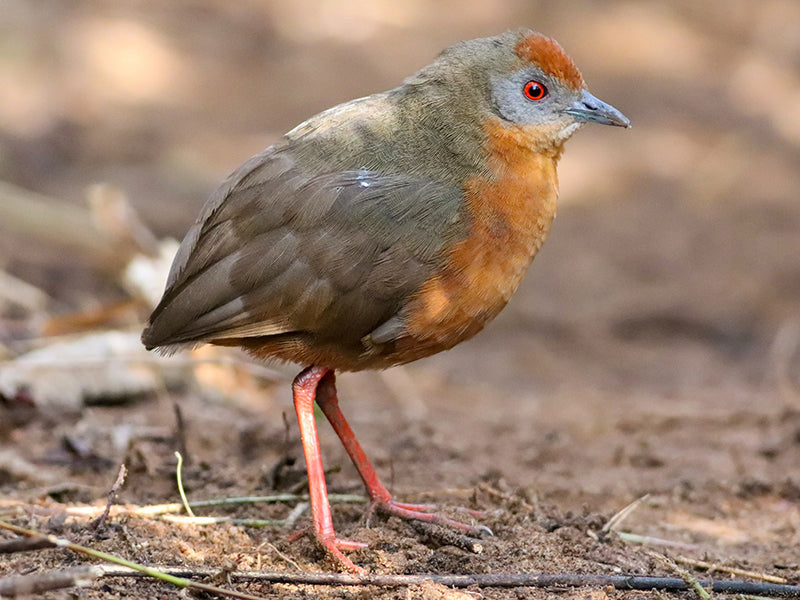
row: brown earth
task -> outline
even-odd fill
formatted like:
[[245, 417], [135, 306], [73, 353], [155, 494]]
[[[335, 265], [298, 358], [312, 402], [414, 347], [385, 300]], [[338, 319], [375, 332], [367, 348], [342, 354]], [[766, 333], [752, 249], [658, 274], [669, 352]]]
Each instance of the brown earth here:
[[[371, 544], [351, 557], [375, 573], [486, 573], [523, 572], [675, 575], [649, 551], [778, 576], [800, 584], [800, 143], [800, 81], [800, 8], [791, 1], [702, 3], [572, 2], [557, 3], [355, 2], [236, 3], [52, 2], [45, 11], [11, 0], [0, 18], [0, 178], [77, 205], [87, 184], [103, 180], [121, 187], [158, 235], [181, 235], [214, 185], [230, 169], [309, 114], [343, 100], [394, 85], [451, 41], [527, 24], [553, 35], [570, 51], [597, 95], [623, 110], [635, 124], [630, 132], [588, 127], [569, 143], [561, 167], [562, 205], [550, 239], [508, 309], [477, 338], [447, 353], [385, 373], [344, 374], [339, 379], [341, 404], [375, 465], [398, 498], [485, 511], [480, 521], [495, 531], [477, 555], [426, 538], [405, 522], [377, 517], [366, 527], [363, 505], [334, 504], [334, 522], [341, 536]], [[17, 410], [19, 402], [0, 403], [0, 516], [147, 564], [293, 571], [331, 568], [310, 540], [287, 541], [294, 528], [180, 524], [136, 516], [113, 516], [100, 534], [64, 509], [91, 504], [102, 507], [121, 461], [130, 469], [118, 502], [134, 506], [175, 501], [176, 403], [184, 416], [187, 455], [183, 481], [191, 500], [303, 490], [304, 468], [289, 395], [293, 369], [282, 367], [278, 379], [225, 399], [196, 384], [111, 405], [95, 403], [67, 416]], [[118, 286], [77, 257], [0, 226], [0, 267], [48, 292], [51, 300], [41, 318], [104, 306], [125, 296]], [[251, 584], [238, 586], [263, 597], [462, 598], [461, 593], [433, 585], [402, 589], [367, 589]], [[333, 433], [323, 424], [321, 436], [331, 492], [359, 493], [359, 481]], [[76, 597], [177, 597], [181, 592], [151, 581], [110, 579], [78, 592]], [[81, 563], [84, 558], [51, 550], [0, 557], [0, 576]], [[12, 357], [37, 317], [6, 310], [0, 323], [4, 353]], [[202, 514], [254, 519], [285, 518], [291, 505], [254, 504], [203, 509]], [[649, 538], [649, 544], [631, 543], [599, 531], [613, 514], [647, 494], [618, 530]], [[541, 598], [554, 591], [471, 589], [468, 597]], [[651, 593], [589, 589], [558, 593], [562, 597], [657, 597]]]

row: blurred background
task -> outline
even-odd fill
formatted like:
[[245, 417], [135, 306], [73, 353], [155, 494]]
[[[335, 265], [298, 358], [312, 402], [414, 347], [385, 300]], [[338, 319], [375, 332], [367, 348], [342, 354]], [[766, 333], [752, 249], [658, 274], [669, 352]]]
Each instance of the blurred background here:
[[[393, 87], [454, 41], [529, 26], [558, 39], [580, 67], [592, 92], [631, 117], [631, 131], [588, 126], [570, 141], [560, 167], [561, 208], [550, 238], [510, 307], [475, 341], [407, 369], [416, 376], [389, 384], [424, 399], [409, 411], [430, 409], [440, 420], [468, 418], [483, 422], [501, 421], [503, 410], [523, 420], [501, 425], [523, 435], [545, 414], [574, 415], [577, 423], [604, 404], [621, 413], [643, 405], [664, 413], [685, 408], [695, 416], [750, 407], [797, 408], [800, 321], [800, 4], [794, 0], [618, 1], [293, 0], [289, 1], [4, 0], [0, 14], [0, 237], [0, 272], [43, 293], [32, 304], [0, 294], [0, 339], [6, 359], [15, 356], [25, 339], [76, 328], [51, 320], [112, 307], [130, 296], [108, 265], [115, 229], [87, 210], [87, 199], [99, 195], [125, 214], [131, 207], [141, 220], [111, 215], [150, 240], [182, 236], [213, 188], [232, 169], [304, 119], [339, 102]], [[368, 375], [356, 375], [349, 385], [355, 407], [369, 407]], [[136, 329], [148, 314], [143, 303], [110, 321]]]

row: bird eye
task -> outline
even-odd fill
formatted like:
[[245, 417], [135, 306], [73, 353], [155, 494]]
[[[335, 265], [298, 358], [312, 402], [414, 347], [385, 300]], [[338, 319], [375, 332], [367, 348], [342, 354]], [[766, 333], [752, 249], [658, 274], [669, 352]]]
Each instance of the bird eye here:
[[543, 84], [535, 80], [531, 80], [526, 83], [523, 89], [526, 98], [533, 101], [537, 101], [542, 99], [548, 95], [548, 90]]

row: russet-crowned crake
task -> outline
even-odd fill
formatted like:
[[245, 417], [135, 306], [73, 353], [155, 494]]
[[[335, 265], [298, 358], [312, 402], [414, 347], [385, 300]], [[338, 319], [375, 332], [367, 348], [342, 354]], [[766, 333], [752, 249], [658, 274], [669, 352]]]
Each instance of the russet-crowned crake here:
[[556, 41], [530, 30], [515, 30], [491, 37], [457, 43], [397, 88], [330, 108], [296, 127], [279, 142], [245, 162], [214, 192], [178, 249], [163, 296], [142, 336], [145, 346], [169, 351], [202, 343], [241, 346], [258, 358], [287, 360], [307, 366], [292, 383], [307, 469], [316, 539], [343, 568], [359, 570], [341, 551], [362, 545], [335, 538], [313, 410], [315, 400], [338, 435], [365, 484], [373, 508], [405, 518], [428, 520], [475, 532], [475, 528], [438, 516], [428, 506], [398, 503], [383, 486], [337, 405], [334, 372], [391, 367], [437, 353], [473, 336], [506, 305], [548, 233], [555, 214], [558, 191], [556, 165], [566, 140], [586, 122], [628, 127], [630, 122], [619, 111], [590, 94], [577, 67]]

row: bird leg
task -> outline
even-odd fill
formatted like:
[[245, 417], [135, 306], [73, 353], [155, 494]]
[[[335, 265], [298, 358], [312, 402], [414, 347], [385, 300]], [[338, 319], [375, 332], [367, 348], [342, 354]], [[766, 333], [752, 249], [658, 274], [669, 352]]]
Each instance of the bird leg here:
[[301, 372], [293, 382], [293, 394], [309, 481], [309, 491], [315, 537], [335, 562], [346, 570], [363, 574], [364, 570], [357, 566], [343, 554], [341, 550], [351, 550], [367, 546], [364, 544], [336, 538], [333, 526], [314, 412], [314, 401], [320, 381], [329, 374], [333, 378], [333, 372], [326, 368], [310, 367]]
[[[435, 506], [420, 504], [410, 504], [395, 501], [380, 480], [339, 407], [335, 384], [335, 373], [328, 369], [318, 380], [316, 392], [316, 401], [340, 439], [358, 472], [365, 486], [371, 501], [370, 510], [376, 510], [405, 519], [418, 520], [453, 528], [474, 536], [491, 535], [491, 530], [484, 526], [471, 526], [434, 513]], [[321, 486], [324, 492], [324, 479]], [[311, 481], [311, 473], [309, 469], [309, 478]]]

